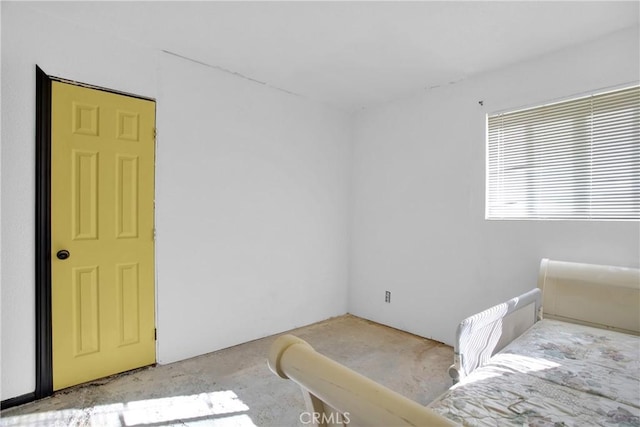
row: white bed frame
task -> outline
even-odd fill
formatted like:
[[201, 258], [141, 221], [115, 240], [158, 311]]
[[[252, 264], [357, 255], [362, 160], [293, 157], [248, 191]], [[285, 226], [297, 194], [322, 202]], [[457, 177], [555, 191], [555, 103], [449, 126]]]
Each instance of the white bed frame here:
[[[454, 349], [454, 363], [449, 371], [454, 383], [484, 364], [493, 355], [543, 317], [615, 330], [640, 336], [640, 269], [554, 261], [543, 259], [540, 268], [538, 288], [463, 320], [458, 327]], [[294, 380], [302, 389], [306, 405], [305, 421], [310, 421], [308, 425], [317, 426], [447, 426], [456, 424], [429, 409], [357, 373], [318, 353], [306, 342], [292, 335], [286, 335], [276, 339], [271, 348], [268, 362], [271, 370], [279, 377]]]
[[491, 356], [499, 351], [543, 317], [631, 334], [640, 335], [640, 269], [549, 260], [543, 259], [540, 265], [538, 280], [538, 288], [465, 319], [458, 325], [454, 347], [454, 364], [449, 368], [449, 373], [455, 383], [486, 363]]
[[538, 287], [543, 290], [544, 317], [606, 329], [610, 329], [629, 334], [640, 335], [640, 269], [556, 261], [542, 259], [538, 281]]
[[[427, 426], [440, 427], [457, 425], [448, 419], [316, 352], [307, 342], [292, 335], [285, 335], [280, 337], [273, 343], [269, 353], [268, 364], [273, 373], [285, 379], [290, 379], [301, 387], [306, 407], [303, 414], [301, 407], [301, 420], [311, 426]], [[290, 420], [292, 425], [299, 420]]]

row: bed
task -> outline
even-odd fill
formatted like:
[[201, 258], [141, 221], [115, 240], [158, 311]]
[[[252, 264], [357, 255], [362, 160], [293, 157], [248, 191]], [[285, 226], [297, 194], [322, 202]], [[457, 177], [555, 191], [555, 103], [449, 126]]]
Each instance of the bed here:
[[463, 320], [458, 327], [454, 349], [454, 363], [449, 371], [454, 385], [435, 401], [424, 407], [382, 386], [315, 352], [308, 343], [289, 335], [280, 338], [272, 345], [268, 366], [279, 376], [291, 379], [301, 386], [309, 413], [317, 414], [314, 425], [377, 425], [381, 426], [410, 425], [422, 426], [453, 425], [484, 426], [574, 426], [595, 425], [617, 427], [640, 426], [640, 269], [555, 261], [543, 259], [539, 269], [538, 288]]

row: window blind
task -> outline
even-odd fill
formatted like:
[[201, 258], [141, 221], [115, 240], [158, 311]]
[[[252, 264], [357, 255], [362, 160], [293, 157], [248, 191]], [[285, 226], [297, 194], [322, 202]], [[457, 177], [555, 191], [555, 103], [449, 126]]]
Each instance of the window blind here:
[[491, 219], [640, 219], [640, 87], [635, 87], [527, 109], [487, 116], [487, 175], [486, 218]]

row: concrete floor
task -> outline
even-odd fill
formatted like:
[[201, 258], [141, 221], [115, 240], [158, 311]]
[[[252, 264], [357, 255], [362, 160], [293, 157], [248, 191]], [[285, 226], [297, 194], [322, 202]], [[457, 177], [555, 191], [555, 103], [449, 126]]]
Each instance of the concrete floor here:
[[[280, 379], [270, 372], [266, 363], [267, 351], [276, 336], [272, 336], [187, 360], [166, 365], [141, 369], [63, 390], [46, 399], [1, 411], [0, 426], [224, 426], [302, 426], [299, 417], [305, 409], [299, 387], [289, 380]], [[428, 404], [451, 385], [446, 369], [452, 362], [452, 347], [349, 315], [345, 315], [291, 331], [295, 335], [309, 342], [317, 351], [422, 404]]]

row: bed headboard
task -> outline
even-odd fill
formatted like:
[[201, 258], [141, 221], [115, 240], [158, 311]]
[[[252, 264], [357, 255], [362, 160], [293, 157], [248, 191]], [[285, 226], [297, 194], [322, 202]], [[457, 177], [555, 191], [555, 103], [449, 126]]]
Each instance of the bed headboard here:
[[640, 335], [640, 269], [558, 261], [543, 259], [540, 266], [538, 284], [543, 293], [543, 317], [614, 330], [631, 334]]

